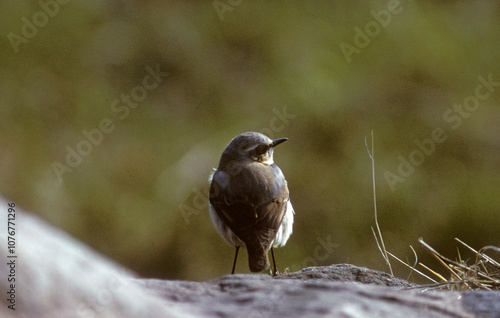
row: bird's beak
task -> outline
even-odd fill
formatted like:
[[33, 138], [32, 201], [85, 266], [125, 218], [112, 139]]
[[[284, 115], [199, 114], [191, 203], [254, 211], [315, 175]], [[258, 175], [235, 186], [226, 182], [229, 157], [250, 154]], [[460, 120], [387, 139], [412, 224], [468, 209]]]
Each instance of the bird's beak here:
[[288, 140], [288, 138], [277, 138], [279, 139], [274, 139], [271, 145], [271, 147], [274, 147]]

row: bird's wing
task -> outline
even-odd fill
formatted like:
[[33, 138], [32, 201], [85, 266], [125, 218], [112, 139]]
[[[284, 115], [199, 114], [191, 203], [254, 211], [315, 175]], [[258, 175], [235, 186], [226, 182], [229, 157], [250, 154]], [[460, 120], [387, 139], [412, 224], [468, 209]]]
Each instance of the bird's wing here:
[[218, 170], [214, 173], [211, 184], [209, 199], [217, 214], [224, 222], [235, 234], [239, 229], [256, 223], [258, 218], [255, 208], [251, 204], [247, 204], [245, 198], [240, 194], [238, 194], [239, 190], [229, 186], [229, 178], [227, 173]]

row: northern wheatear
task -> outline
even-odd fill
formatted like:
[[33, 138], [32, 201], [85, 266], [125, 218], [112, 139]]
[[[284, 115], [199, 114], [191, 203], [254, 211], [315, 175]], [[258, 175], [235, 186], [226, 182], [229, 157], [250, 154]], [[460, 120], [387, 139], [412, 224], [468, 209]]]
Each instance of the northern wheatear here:
[[289, 192], [285, 178], [281, 170], [273, 161], [273, 151], [276, 146], [287, 140], [287, 138], [271, 139], [262, 134], [254, 132], [246, 132], [235, 137], [228, 145], [223, 152], [218, 167], [210, 177], [211, 184], [209, 197], [210, 201], [209, 208], [210, 214], [216, 228], [226, 242], [236, 247], [235, 255], [231, 274], [234, 274], [239, 248], [244, 247], [248, 250], [249, 267], [252, 272], [259, 272], [269, 267], [268, 252], [271, 248], [273, 263], [273, 276], [279, 274], [277, 270], [274, 256], [273, 247], [284, 246], [292, 233], [294, 217], [294, 211], [289, 198]]

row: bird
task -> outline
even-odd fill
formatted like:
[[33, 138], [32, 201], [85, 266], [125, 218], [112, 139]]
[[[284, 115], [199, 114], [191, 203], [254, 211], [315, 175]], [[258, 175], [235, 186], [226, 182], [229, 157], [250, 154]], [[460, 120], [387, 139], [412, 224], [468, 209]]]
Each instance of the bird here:
[[271, 250], [273, 265], [272, 276], [279, 275], [276, 265], [273, 248], [285, 245], [292, 233], [295, 213], [290, 200], [287, 182], [281, 170], [274, 162], [273, 155], [275, 147], [288, 140], [288, 138], [271, 139], [265, 135], [257, 132], [245, 132], [233, 138], [223, 151], [218, 166], [209, 177], [210, 186], [209, 195], [209, 213], [216, 229], [225, 241], [236, 248], [231, 274], [234, 274], [239, 250], [243, 246], [247, 251], [250, 272], [259, 272], [270, 267], [268, 251]]

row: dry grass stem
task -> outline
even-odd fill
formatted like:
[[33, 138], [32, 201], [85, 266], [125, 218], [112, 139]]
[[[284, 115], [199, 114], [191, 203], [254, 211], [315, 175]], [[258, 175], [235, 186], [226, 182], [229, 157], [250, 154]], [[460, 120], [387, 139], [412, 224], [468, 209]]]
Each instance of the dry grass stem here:
[[422, 276], [435, 283], [437, 283], [439, 282], [435, 280], [421, 272], [415, 268], [417, 261], [414, 266], [412, 266], [404, 262], [400, 259], [391, 253], [387, 251], [388, 255], [389, 255], [405, 266], [409, 268], [411, 270], [410, 274], [411, 276], [411, 272], [415, 272]]
[[374, 232], [376, 231], [372, 228], [373, 233], [378, 247], [385, 261], [389, 268], [391, 276], [394, 276], [392, 268], [385, 245], [380, 228], [378, 221], [377, 209], [376, 198], [376, 194], [375, 171], [374, 148], [374, 140], [373, 129], [371, 132], [371, 152], [368, 146], [366, 136], [365, 139], [365, 146], [369, 156], [371, 160], [372, 172], [372, 183], [374, 203], [374, 208], [375, 222], [377, 233]]

